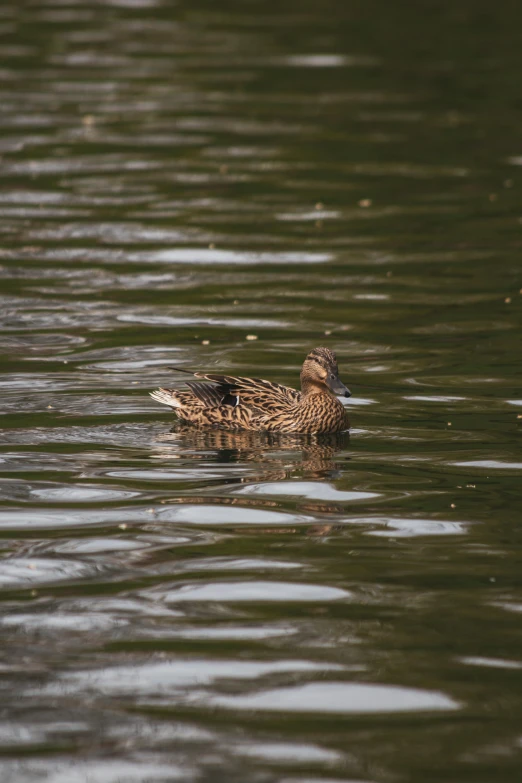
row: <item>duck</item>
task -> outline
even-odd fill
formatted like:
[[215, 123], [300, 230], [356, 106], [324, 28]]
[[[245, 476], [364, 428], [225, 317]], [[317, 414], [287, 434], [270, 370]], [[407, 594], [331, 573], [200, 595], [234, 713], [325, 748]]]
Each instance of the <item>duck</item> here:
[[304, 434], [317, 434], [336, 433], [349, 429], [349, 423], [339, 397], [349, 398], [352, 394], [340, 380], [336, 355], [331, 349], [319, 347], [310, 351], [304, 361], [300, 375], [301, 391], [264, 379], [182, 370], [201, 380], [186, 382], [187, 390], [161, 388], [149, 393], [154, 400], [172, 408], [182, 422], [198, 426], [229, 430], [244, 430]]

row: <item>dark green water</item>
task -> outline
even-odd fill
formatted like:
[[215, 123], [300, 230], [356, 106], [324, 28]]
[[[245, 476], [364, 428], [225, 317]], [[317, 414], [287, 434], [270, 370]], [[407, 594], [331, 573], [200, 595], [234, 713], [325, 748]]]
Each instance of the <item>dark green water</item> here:
[[[0, 9], [0, 191], [1, 547], [0, 780], [4, 783], [156, 783], [179, 780], [229, 783], [519, 783], [522, 751], [521, 517], [522, 105], [522, 6], [508, 2], [272, 2], [4, 0]], [[295, 385], [305, 353], [319, 344], [334, 348], [347, 386], [352, 433], [327, 442], [176, 430], [172, 414], [149, 399], [147, 392], [176, 378], [168, 365], [251, 374]]]

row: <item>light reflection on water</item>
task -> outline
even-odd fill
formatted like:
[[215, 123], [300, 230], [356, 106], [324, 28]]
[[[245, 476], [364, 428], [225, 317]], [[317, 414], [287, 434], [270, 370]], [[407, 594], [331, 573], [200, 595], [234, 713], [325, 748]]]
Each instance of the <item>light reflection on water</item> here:
[[[32, 4], [30, 15], [9, 0], [0, 9], [1, 294], [0, 357], [3, 427], [0, 457], [2, 704], [0, 778], [10, 783], [40, 779], [54, 783], [185, 780], [285, 783], [460, 781], [518, 783], [520, 775], [520, 443], [520, 232], [518, 94], [520, 11], [457, 0], [451, 7], [401, 9], [376, 0], [357, 5], [283, 7], [274, 4], [125, 2]], [[323, 343], [337, 351], [342, 376], [355, 395], [347, 404], [352, 432], [328, 439], [181, 428], [147, 397], [153, 387], [181, 382], [169, 367], [223, 370], [295, 384], [306, 351]]]

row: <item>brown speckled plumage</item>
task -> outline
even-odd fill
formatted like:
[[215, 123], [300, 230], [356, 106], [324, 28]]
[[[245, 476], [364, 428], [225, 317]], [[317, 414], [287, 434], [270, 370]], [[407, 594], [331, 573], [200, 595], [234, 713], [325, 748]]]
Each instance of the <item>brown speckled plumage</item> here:
[[335, 395], [350, 396], [349, 392], [339, 379], [336, 355], [328, 348], [315, 348], [306, 357], [301, 373], [301, 391], [262, 379], [250, 378], [199, 372], [193, 373], [194, 377], [203, 380], [187, 382], [188, 391], [175, 389], [160, 389], [151, 393], [152, 398], [173, 408], [180, 419], [201, 426], [218, 427], [222, 429], [259, 430], [315, 434], [339, 432], [350, 428], [343, 405]]

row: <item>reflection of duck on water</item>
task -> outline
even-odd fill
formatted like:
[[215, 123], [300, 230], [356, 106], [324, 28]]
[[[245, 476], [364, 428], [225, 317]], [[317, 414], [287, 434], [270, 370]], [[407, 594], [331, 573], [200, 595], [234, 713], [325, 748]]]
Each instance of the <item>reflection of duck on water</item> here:
[[241, 431], [234, 432], [215, 429], [200, 429], [179, 423], [170, 432], [158, 437], [160, 443], [176, 445], [178, 450], [189, 451], [193, 459], [198, 457], [197, 451], [204, 451], [208, 460], [208, 451], [215, 451], [217, 462], [228, 463], [236, 463], [244, 461], [259, 463], [261, 471], [251, 478], [241, 477], [236, 479], [238, 483], [249, 483], [253, 481], [272, 481], [286, 479], [297, 472], [311, 479], [332, 479], [337, 475], [339, 467], [333, 460], [336, 453], [347, 447], [349, 440], [349, 432], [315, 435], [302, 435], [282, 433]]
[[[256, 463], [256, 470], [247, 476], [234, 474], [224, 482], [229, 487], [235, 484], [244, 485], [268, 482], [280, 482], [286, 479], [305, 479], [319, 482], [335, 478], [338, 474], [340, 466], [334, 462], [335, 455], [347, 447], [349, 442], [349, 432], [324, 435], [303, 435], [263, 432], [234, 432], [210, 429], [200, 429], [179, 423], [171, 431], [157, 437], [161, 444], [157, 453], [164, 462], [188, 453], [192, 459], [203, 459], [208, 462], [213, 462], [210, 452], [214, 452], [216, 461], [222, 463]], [[276, 509], [286, 503], [282, 498], [251, 496], [242, 492], [238, 494], [217, 494], [201, 491], [194, 495], [184, 494], [161, 502], [170, 504], [228, 506], [259, 509]], [[296, 504], [296, 511], [306, 514], [318, 515], [343, 514], [343, 507], [336, 503], [311, 498], [303, 499]], [[289, 526], [264, 528], [252, 527], [252, 533], [280, 533], [286, 535], [298, 533], [299, 528]], [[322, 525], [313, 525], [308, 530], [308, 535], [321, 536], [328, 534], [332, 528], [330, 522]], [[242, 528], [242, 535], [246, 534], [247, 528]]]
[[262, 379], [240, 377], [199, 372], [191, 373], [197, 378], [210, 382], [188, 381], [189, 392], [176, 389], [160, 389], [150, 393], [153, 399], [172, 408], [181, 420], [200, 426], [209, 426], [229, 430], [269, 431], [274, 432], [315, 434], [340, 432], [349, 428], [344, 407], [336, 395], [349, 397], [352, 393], [340, 382], [336, 356], [332, 351], [326, 348], [315, 348], [306, 357], [301, 373], [301, 391]]

